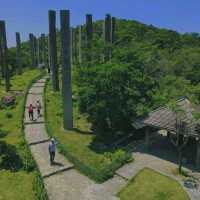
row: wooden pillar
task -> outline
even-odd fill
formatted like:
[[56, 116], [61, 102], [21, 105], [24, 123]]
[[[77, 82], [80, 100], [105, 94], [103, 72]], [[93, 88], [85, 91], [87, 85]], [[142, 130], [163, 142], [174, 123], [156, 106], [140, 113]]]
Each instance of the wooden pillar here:
[[18, 32], [16, 32], [16, 60], [17, 68], [17, 72], [19, 75], [22, 74], [22, 65], [21, 50], [21, 42], [20, 33]]
[[35, 67], [38, 67], [39, 62], [38, 57], [38, 42], [36, 37], [34, 35], [33, 40], [33, 45], [34, 53]]
[[77, 63], [77, 28], [74, 28], [73, 31], [73, 48], [74, 54], [73, 52], [74, 56], [74, 63]]
[[81, 24], [78, 28], [79, 31], [78, 36], [79, 40], [78, 38], [78, 52], [79, 56], [78, 54], [79, 62], [80, 66], [82, 63], [82, 28]]
[[[2, 38], [0, 34], [0, 67], [1, 67], [0, 69], [1, 69], [1, 77], [4, 78], [4, 66], [3, 66], [3, 43], [2, 43]], [[0, 33], [1, 34], [1, 33]]]
[[[86, 61], [89, 62], [93, 61], [92, 60], [92, 53], [91, 49], [92, 45], [93, 31], [93, 27], [92, 16], [91, 14], [87, 14], [86, 17], [86, 50], [87, 48], [86, 53]], [[91, 65], [89, 63], [87, 64]]]
[[57, 57], [57, 53], [56, 36], [56, 12], [52, 10], [50, 10], [49, 13], [49, 51], [50, 67], [52, 74], [52, 83], [53, 91], [59, 91], [59, 81], [58, 74]]
[[196, 166], [197, 170], [199, 170], [200, 172], [200, 140], [199, 138], [196, 142], [196, 146], [197, 144], [196, 149]]
[[86, 44], [87, 48], [90, 48], [91, 46], [91, 44], [93, 36], [93, 28], [92, 15], [91, 14], [87, 14], [86, 17]]
[[6, 32], [6, 28], [5, 21], [0, 21], [0, 34], [2, 46], [2, 63], [4, 71], [5, 84], [5, 88], [6, 92], [8, 92], [10, 88], [10, 74], [7, 61], [8, 61], [7, 43]]
[[145, 143], [147, 151], [149, 151], [150, 147], [150, 135], [149, 131], [150, 133], [149, 127], [146, 127], [145, 132]]
[[107, 14], [105, 18], [104, 27], [104, 32], [103, 30], [104, 38], [104, 42], [106, 45], [106, 47], [104, 55], [104, 61], [108, 61], [110, 59], [111, 55], [111, 51], [108, 45], [111, 44], [112, 39], [111, 38], [111, 29], [112, 25], [111, 20], [112, 22], [110, 14]]
[[61, 29], [61, 54], [62, 74], [62, 86], [63, 104], [64, 116], [64, 120], [63, 125], [64, 123], [64, 129], [72, 129], [73, 127], [73, 110], [72, 97], [71, 78], [71, 50], [70, 46], [71, 42], [70, 31], [70, 14], [69, 10], [62, 10], [60, 11]]
[[32, 67], [35, 67], [36, 65], [34, 55], [34, 37], [32, 33], [30, 33], [29, 36], [29, 45], [30, 51], [31, 63]]
[[112, 17], [112, 21], [111, 34], [111, 39], [112, 45], [115, 41], [115, 36], [116, 22], [116, 18], [114, 17]]
[[71, 54], [70, 58], [71, 56], [71, 63], [72, 65], [74, 60], [73, 57], [74, 59], [73, 54], [73, 39], [74, 35], [73, 34], [73, 29], [71, 26], [70, 31], [70, 45], [71, 51], [70, 49]]

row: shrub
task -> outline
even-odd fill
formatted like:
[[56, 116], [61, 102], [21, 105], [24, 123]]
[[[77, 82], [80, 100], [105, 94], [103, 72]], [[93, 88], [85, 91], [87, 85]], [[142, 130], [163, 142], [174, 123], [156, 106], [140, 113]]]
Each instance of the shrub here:
[[5, 117], [9, 119], [13, 117], [13, 114], [9, 112], [8, 111], [5, 115], [7, 116]]

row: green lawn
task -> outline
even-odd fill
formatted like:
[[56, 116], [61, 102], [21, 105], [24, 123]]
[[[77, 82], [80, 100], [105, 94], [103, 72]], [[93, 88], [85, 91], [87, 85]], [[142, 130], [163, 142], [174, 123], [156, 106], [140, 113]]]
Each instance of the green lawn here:
[[[3, 156], [8, 156], [6, 160], [9, 160], [9, 162], [3, 162], [1, 155], [0, 158], [0, 200], [12, 200], [16, 199], [21, 200], [31, 200], [36, 199], [35, 192], [33, 188], [33, 184], [36, 179], [36, 170], [31, 170], [28, 172], [23, 168], [25, 160], [31, 162], [31, 158], [29, 153], [24, 142], [23, 136], [21, 130], [21, 120], [23, 110], [22, 108], [23, 104], [23, 100], [26, 88], [30, 82], [32, 80], [37, 77], [41, 73], [37, 70], [32, 70], [24, 72], [21, 76], [14, 76], [11, 81], [11, 91], [9, 94], [18, 91], [20, 91], [23, 93], [17, 97], [17, 103], [15, 107], [6, 109], [0, 110], [0, 139], [1, 147], [0, 151], [7, 151]], [[4, 86], [0, 84], [0, 97], [7, 95], [4, 91]], [[10, 170], [13, 166], [16, 170]], [[10, 117], [7, 117], [9, 113]]]
[[146, 168], [140, 172], [129, 182], [128, 186], [121, 191], [118, 195], [120, 198], [120, 200], [189, 200], [189, 198], [187, 194], [178, 182], [172, 179], [154, 171], [150, 169]]
[[[74, 162], [79, 170], [82, 164], [87, 167], [89, 167], [92, 172], [99, 175], [99, 177], [96, 178], [85, 170], [86, 174], [98, 181], [103, 181], [100, 177], [101, 176], [105, 176], [103, 179], [105, 179], [112, 175], [114, 170], [108, 170], [108, 167], [114, 163], [114, 162], [119, 163], [124, 159], [128, 156], [122, 149], [112, 150], [102, 150], [102, 147], [98, 148], [96, 144], [94, 146], [93, 142], [95, 138], [94, 134], [90, 134], [90, 125], [87, 120], [85, 116], [78, 114], [78, 110], [75, 101], [74, 104], [74, 127], [78, 130], [68, 131], [64, 131], [62, 128], [62, 101], [60, 92], [52, 92], [50, 82], [49, 82], [47, 86], [46, 93], [47, 121], [53, 135], [61, 144], [64, 150], [68, 151], [71, 155], [78, 159], [79, 166], [77, 166], [77, 162]], [[97, 179], [101, 179], [102, 180], [97, 180]], [[117, 168], [117, 166], [113, 168]]]

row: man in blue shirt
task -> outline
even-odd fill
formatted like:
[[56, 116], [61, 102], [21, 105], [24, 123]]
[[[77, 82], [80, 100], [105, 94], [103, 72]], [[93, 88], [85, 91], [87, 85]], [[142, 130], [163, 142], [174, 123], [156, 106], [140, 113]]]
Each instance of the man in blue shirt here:
[[54, 138], [51, 138], [51, 142], [50, 142], [48, 147], [50, 158], [50, 164], [52, 165], [54, 163], [56, 148], [56, 142]]

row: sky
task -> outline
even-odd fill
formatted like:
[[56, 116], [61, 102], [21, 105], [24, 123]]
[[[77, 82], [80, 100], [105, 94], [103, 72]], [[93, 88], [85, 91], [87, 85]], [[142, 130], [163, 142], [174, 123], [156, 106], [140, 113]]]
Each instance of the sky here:
[[64, 9], [69, 9], [71, 13], [71, 25], [83, 24], [85, 21], [85, 14], [93, 14], [93, 19], [104, 19], [105, 14], [109, 13], [113, 16], [120, 18], [133, 19], [147, 24], [151, 24], [158, 27], [172, 29], [182, 33], [187, 32], [196, 32], [200, 33], [200, 0], [0, 0], [0, 20], [6, 20], [6, 26], [7, 36], [8, 42], [8, 46], [15, 46], [15, 32], [20, 32], [23, 41], [28, 40], [28, 34], [32, 33], [38, 36], [42, 33], [48, 33], [48, 10], [57, 10], [57, 25], [59, 29], [59, 10]]

